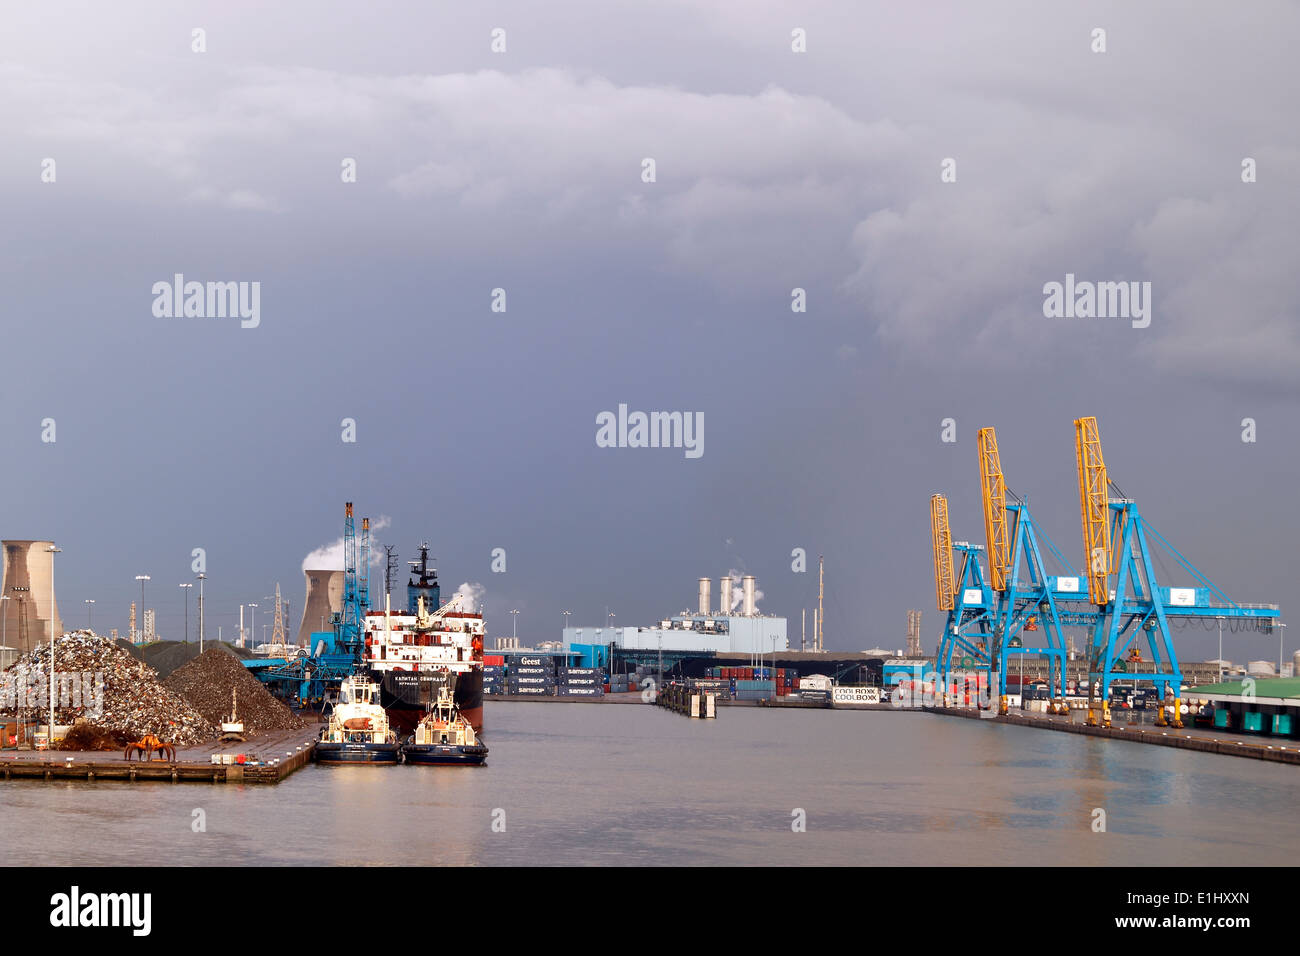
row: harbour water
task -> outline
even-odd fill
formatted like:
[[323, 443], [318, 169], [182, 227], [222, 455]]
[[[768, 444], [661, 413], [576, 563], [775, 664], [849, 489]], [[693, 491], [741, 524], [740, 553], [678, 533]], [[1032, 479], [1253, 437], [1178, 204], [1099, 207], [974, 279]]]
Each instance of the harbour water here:
[[[488, 767], [306, 767], [278, 787], [11, 781], [0, 786], [0, 839], [8, 865], [562, 864], [1085, 865], [1126, 864], [1188, 867], [1233, 864], [1289, 864], [1300, 847], [1296, 767], [917, 713], [724, 709], [715, 721], [693, 721], [653, 707], [498, 702], [487, 704]], [[806, 833], [791, 830], [797, 809], [806, 814]], [[1097, 809], [1105, 812], [1105, 832], [1094, 831]]]

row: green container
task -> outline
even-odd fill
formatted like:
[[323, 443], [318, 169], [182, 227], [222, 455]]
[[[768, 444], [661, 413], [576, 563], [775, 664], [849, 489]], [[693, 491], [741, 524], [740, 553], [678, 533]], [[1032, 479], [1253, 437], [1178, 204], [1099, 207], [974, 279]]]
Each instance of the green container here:
[[1247, 712], [1243, 714], [1242, 727], [1243, 731], [1250, 732], [1263, 732], [1263, 714], [1256, 712]]
[[1275, 714], [1272, 720], [1272, 734], [1282, 736], [1290, 736], [1293, 728], [1292, 716], [1288, 714]]
[[1226, 729], [1229, 727], [1229, 710], [1216, 707], [1214, 714], [1214, 720], [1213, 725], [1215, 728]]

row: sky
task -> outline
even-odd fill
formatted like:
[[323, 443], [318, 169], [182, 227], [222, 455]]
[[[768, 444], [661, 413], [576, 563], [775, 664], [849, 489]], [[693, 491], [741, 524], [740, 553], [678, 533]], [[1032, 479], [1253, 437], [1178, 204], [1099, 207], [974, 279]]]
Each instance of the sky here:
[[[0, 292], [6, 341], [0, 431], [6, 451], [0, 537], [55, 539], [59, 606], [71, 625], [92, 597], [95, 630], [125, 629], [144, 572], [162, 636], [180, 638], [194, 548], [205, 553], [208, 633], [233, 633], [240, 603], [266, 602], [279, 581], [297, 628], [305, 556], [338, 540], [348, 500], [407, 561], [427, 539], [445, 585], [481, 584], [490, 634], [537, 640], [556, 638], [568, 609], [574, 625], [647, 624], [693, 605], [697, 577], [750, 572], [797, 641], [801, 610], [816, 606], [816, 556], [826, 556], [826, 646], [840, 650], [904, 646], [907, 609], [923, 608], [924, 647], [938, 643], [929, 528], [929, 496], [949, 495], [954, 539], [982, 540], [975, 433], [995, 425], [1008, 484], [1070, 560], [1081, 563], [1073, 419], [1096, 415], [1111, 476], [1152, 524], [1234, 600], [1291, 604], [1300, 356], [1300, 140], [1293, 44], [1300, 12], [1293, 3], [929, 3], [555, 0], [550, 3], [235, 3], [178, 4], [10, 6], [0, 30]], [[1150, 320], [1045, 317], [1044, 284], [1078, 280], [1150, 283]], [[598, 446], [597, 415], [620, 407], [703, 418], [702, 450]], [[258, 320], [157, 314], [155, 286], [179, 273], [188, 281], [260, 283]], [[1229, 659], [1275, 658], [1278, 638], [1238, 635], [1224, 648]], [[1177, 634], [1184, 658], [1214, 656], [1214, 634]]]

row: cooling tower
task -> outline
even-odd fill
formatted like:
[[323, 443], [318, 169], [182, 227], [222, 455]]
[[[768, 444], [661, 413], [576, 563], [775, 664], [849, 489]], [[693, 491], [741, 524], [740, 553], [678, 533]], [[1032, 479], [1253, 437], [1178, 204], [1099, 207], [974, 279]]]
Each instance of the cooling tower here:
[[306, 594], [303, 613], [296, 640], [297, 646], [310, 646], [310, 633], [329, 629], [333, 613], [342, 613], [344, 582], [344, 572], [340, 570], [305, 570], [304, 574], [306, 582]]
[[4, 550], [3, 595], [9, 600], [0, 601], [3, 606], [3, 622], [0, 626], [4, 644], [17, 648], [23, 653], [30, 652], [37, 641], [49, 641], [52, 632], [61, 634], [61, 623], [58, 618], [57, 605], [52, 589], [52, 560], [54, 555], [48, 551], [53, 542], [24, 540], [20, 541], [7, 540], [0, 543]]
[[698, 614], [708, 616], [711, 612], [711, 578], [703, 577], [698, 580]]
[[720, 580], [720, 614], [723, 616], [728, 616], [732, 614], [732, 604], [733, 600], [732, 595], [733, 582], [729, 575], [724, 575]]

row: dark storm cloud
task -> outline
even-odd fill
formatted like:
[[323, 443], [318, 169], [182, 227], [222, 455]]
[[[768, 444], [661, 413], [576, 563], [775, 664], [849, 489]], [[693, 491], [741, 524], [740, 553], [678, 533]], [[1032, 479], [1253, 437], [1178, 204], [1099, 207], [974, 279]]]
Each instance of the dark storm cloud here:
[[[690, 603], [695, 577], [726, 572], [739, 552], [795, 635], [816, 583], [789, 570], [792, 547], [828, 554], [832, 646], [901, 645], [906, 607], [931, 607], [926, 507], [931, 491], [950, 492], [957, 537], [978, 537], [974, 429], [998, 424], [1011, 486], [1035, 493], [1036, 513], [1070, 556], [1079, 551], [1070, 419], [1098, 414], [1112, 469], [1164, 533], [1241, 600], [1288, 600], [1287, 541], [1298, 529], [1284, 502], [1294, 468], [1299, 144], [1290, 118], [1292, 6], [1069, 4], [954, 4], [906, 14], [889, 5], [740, 3], [570, 4], [484, 4], [469, 12], [389, 4], [357, 30], [352, 8], [162, 5], [112, 17], [90, 4], [57, 28], [19, 10], [0, 41], [0, 116], [9, 132], [0, 170], [7, 215], [5, 307], [12, 320], [3, 432], [24, 470], [11, 472], [4, 535], [57, 537], [66, 550], [60, 587], [95, 595], [104, 626], [122, 626], [138, 570], [186, 580], [190, 547], [207, 546], [220, 613], [267, 594], [278, 577], [293, 596], [303, 555], [336, 536], [343, 499], [392, 516], [390, 544], [433, 539], [451, 585], [481, 579], [500, 632], [506, 607], [523, 607], [540, 636], [552, 636], [564, 606], [592, 624], [612, 605], [621, 623], [645, 623]], [[150, 316], [148, 289], [178, 271], [198, 280], [260, 280], [264, 318], [258, 330]], [[594, 447], [595, 414], [622, 404], [705, 413], [704, 458]], [[1044, 319], [1042, 286], [1065, 277], [1152, 282], [1153, 323]], [[159, 624], [175, 633], [181, 598], [163, 597]], [[58, 419], [58, 445], [40, 446], [38, 421]], [[958, 418], [958, 444], [939, 443], [940, 419]], [[1239, 441], [1243, 417], [1260, 420], [1259, 444]], [[489, 52], [489, 29], [508, 29], [508, 53]], [[339, 442], [341, 418], [358, 419], [358, 444]], [[38, 181], [42, 157], [58, 160], [58, 184]], [[492, 547], [510, 554], [505, 576], [487, 570]], [[808, 29], [809, 53], [790, 53], [792, 28]], [[807, 289], [809, 313], [790, 313], [792, 287]], [[208, 53], [189, 52], [194, 26], [208, 30]], [[495, 287], [509, 291], [507, 314], [487, 309]], [[1088, 49], [1095, 26], [1108, 29], [1108, 53]], [[358, 183], [339, 182], [344, 157], [357, 159]], [[1240, 162], [1257, 159], [1259, 182], [1241, 183]], [[944, 157], [957, 160], [957, 183], [939, 182]], [[642, 158], [656, 159], [657, 183], [640, 182]]]

